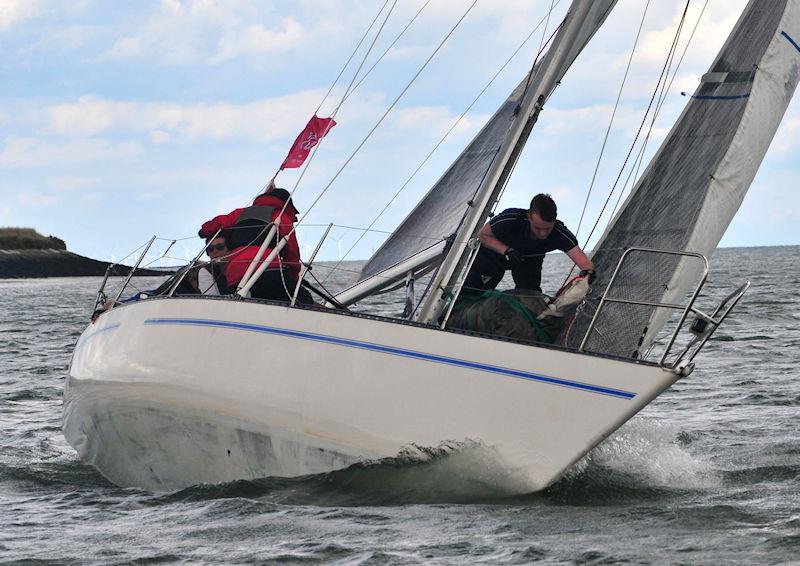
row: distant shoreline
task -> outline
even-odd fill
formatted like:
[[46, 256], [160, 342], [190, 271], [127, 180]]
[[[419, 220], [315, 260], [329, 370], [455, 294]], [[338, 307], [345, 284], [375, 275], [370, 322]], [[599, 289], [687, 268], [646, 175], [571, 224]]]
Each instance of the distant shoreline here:
[[[66, 250], [50, 249], [0, 249], [0, 279], [16, 279], [62, 277], [101, 276], [105, 274], [110, 263], [96, 260], [73, 253]], [[136, 271], [136, 276], [155, 276], [168, 274], [168, 272], [148, 269], [140, 269]], [[111, 275], [122, 276], [127, 275], [132, 267], [117, 265], [112, 270]]]
[[[80, 277], [103, 276], [111, 263], [89, 258], [66, 250], [50, 249], [0, 249], [0, 279], [18, 279], [64, 277]], [[780, 245], [718, 247], [719, 251], [742, 249], [775, 248], [786, 248], [799, 247], [800, 244], [784, 244]], [[167, 270], [137, 269], [135, 276], [161, 276], [169, 274]], [[131, 271], [129, 266], [117, 265], [111, 272], [110, 276], [125, 276]], [[367, 260], [346, 260], [350, 262], [363, 262]], [[319, 263], [336, 263], [332, 261]]]
[[781, 248], [796, 247], [800, 247], [800, 244], [773, 244], [769, 245], [759, 245], [737, 246], [721, 246], [716, 249], [728, 250], [729, 249], [742, 249], [765, 248]]

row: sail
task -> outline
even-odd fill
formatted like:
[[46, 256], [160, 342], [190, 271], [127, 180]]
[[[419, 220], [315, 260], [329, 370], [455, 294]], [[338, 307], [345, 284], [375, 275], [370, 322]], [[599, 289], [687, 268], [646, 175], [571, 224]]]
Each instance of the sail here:
[[[548, 56], [559, 50], [567, 49], [567, 55], [555, 73], [559, 80], [602, 24], [617, 0], [575, 0], [570, 8], [566, 22], [575, 11], [576, 6], [591, 3], [586, 16], [570, 45], [559, 44], [563, 39], [561, 32], [555, 39], [549, 52], [533, 70], [530, 78], [526, 76], [456, 160], [393, 233], [365, 264], [360, 277], [363, 280], [451, 236], [457, 229], [462, 219], [507, 136], [516, 117], [518, 107], [527, 89], [535, 89], [542, 70], [547, 71]], [[550, 94], [554, 84], [543, 95], [545, 100]]]
[[[594, 308], [584, 308], [574, 322], [566, 345], [579, 347], [598, 303], [624, 250], [632, 247], [695, 252], [710, 257], [742, 202], [793, 95], [800, 75], [800, 3], [796, 0], [751, 0], [721, 51], [657, 153], [594, 250], [592, 258], [599, 271], [593, 289]], [[639, 254], [624, 263], [611, 289], [615, 298], [675, 304], [683, 301], [703, 269], [696, 261], [669, 256]], [[585, 346], [588, 351], [631, 357], [642, 356], [671, 315], [667, 309], [640, 305], [606, 303]]]

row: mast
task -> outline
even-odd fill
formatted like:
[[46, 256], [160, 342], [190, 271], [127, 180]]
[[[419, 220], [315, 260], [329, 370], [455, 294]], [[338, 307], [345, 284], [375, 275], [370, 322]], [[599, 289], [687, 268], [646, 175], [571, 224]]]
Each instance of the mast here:
[[477, 234], [495, 203], [546, 101], [571, 64], [602, 23], [617, 0], [574, 0], [553, 45], [533, 76], [506, 136], [477, 191], [456, 234], [453, 245], [442, 263], [431, 284], [431, 290], [419, 310], [417, 321], [431, 323], [438, 320], [449, 299], [450, 294], [466, 264], [469, 254], [469, 243]]

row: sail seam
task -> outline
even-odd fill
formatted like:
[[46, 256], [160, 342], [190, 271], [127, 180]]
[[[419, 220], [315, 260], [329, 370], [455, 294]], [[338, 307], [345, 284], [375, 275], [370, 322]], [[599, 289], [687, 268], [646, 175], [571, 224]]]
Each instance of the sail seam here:
[[432, 362], [518, 378], [629, 400], [636, 397], [637, 393], [575, 381], [546, 376], [498, 366], [432, 354], [390, 346], [306, 332], [260, 325], [213, 320], [174, 318], [154, 318], [144, 320], [144, 325], [169, 325], [202, 326], [224, 328], [276, 335], [377, 352], [391, 355]]

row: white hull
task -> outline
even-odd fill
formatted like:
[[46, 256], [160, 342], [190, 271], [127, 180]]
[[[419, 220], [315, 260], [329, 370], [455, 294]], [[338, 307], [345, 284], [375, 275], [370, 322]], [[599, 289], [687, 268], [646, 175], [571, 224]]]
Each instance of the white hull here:
[[64, 434], [81, 456], [117, 485], [167, 490], [199, 483], [325, 472], [346, 467], [354, 462], [392, 456], [410, 445], [437, 447], [443, 442], [478, 441], [494, 450], [504, 467], [525, 480], [526, 490], [542, 489], [678, 379], [676, 375], [652, 365], [506, 342], [382, 320], [244, 301], [186, 298], [147, 300], [119, 307], [101, 316], [79, 339], [71, 365], [64, 406]]

